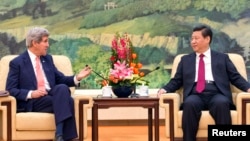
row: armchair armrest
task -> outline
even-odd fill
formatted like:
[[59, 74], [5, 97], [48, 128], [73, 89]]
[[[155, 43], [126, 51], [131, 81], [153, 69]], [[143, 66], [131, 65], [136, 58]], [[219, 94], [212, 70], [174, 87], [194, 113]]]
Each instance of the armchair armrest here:
[[[74, 94], [73, 96], [72, 94], [73, 100], [74, 98], [75, 111], [76, 123], [78, 123], [77, 128], [79, 134], [79, 138], [80, 140], [86, 138], [87, 138], [87, 112], [89, 108], [92, 108], [93, 104], [93, 98], [91, 96], [79, 95]], [[80, 118], [81, 117], [83, 118]]]
[[[177, 93], [168, 93], [166, 94], [162, 94], [160, 97], [160, 106], [163, 108], [165, 108], [165, 125], [166, 129], [165, 131], [166, 137], [170, 137], [173, 138], [169, 140], [173, 140], [174, 134], [174, 129], [178, 129], [173, 127], [178, 125], [173, 123], [176, 122], [177, 124], [177, 117], [179, 109], [181, 102], [180, 95]], [[170, 128], [167, 128], [168, 127]]]
[[246, 110], [247, 108], [246, 115], [246, 124], [249, 125], [250, 123], [250, 103], [247, 103]]
[[10, 96], [5, 96], [7, 97], [0, 97], [0, 139], [4, 140], [9, 141], [11, 140], [12, 126], [12, 122], [15, 121], [15, 116], [11, 116], [16, 113], [16, 101], [14, 97]]
[[239, 124], [243, 124], [243, 125], [247, 124], [247, 122], [249, 123], [250, 121], [247, 121], [247, 119], [249, 119], [250, 114], [249, 116], [250, 107], [249, 109], [250, 105], [249, 107], [250, 103], [250, 93], [242, 92], [240, 93], [238, 93], [236, 99], [236, 105], [238, 113], [238, 122]]

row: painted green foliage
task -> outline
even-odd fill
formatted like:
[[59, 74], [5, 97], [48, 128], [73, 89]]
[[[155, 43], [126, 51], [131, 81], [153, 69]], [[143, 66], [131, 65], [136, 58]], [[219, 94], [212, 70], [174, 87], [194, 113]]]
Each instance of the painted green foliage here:
[[[250, 4], [249, 0], [43, 0], [46, 4], [45, 10], [47, 13], [43, 15], [39, 13], [39, 8], [36, 12], [36, 14], [32, 13], [36, 5], [39, 0], [1, 0], [0, 7], [1, 17], [0, 26], [0, 42], [1, 56], [12, 53], [13, 54], [21, 53], [25, 49], [24, 40], [20, 40], [26, 27], [37, 25], [41, 25], [47, 27], [51, 33], [50, 46], [49, 52], [53, 54], [62, 54], [70, 57], [72, 62], [75, 73], [87, 64], [91, 66], [96, 71], [104, 75], [108, 74], [109, 68], [110, 46], [106, 44], [104, 45], [95, 40], [102, 34], [113, 34], [116, 32], [127, 32], [134, 36], [138, 36], [142, 43], [135, 47], [139, 54], [140, 59], [144, 66], [145, 72], [149, 71], [158, 66], [162, 67], [158, 71], [148, 75], [145, 79], [150, 81], [150, 88], [158, 88], [167, 82], [170, 78], [171, 64], [175, 55], [182, 53], [188, 53], [193, 50], [189, 47], [189, 38], [191, 29], [195, 24], [204, 23], [211, 25], [215, 29], [215, 34], [212, 48], [222, 52], [236, 52], [243, 55], [248, 60], [248, 49], [250, 45], [241, 44], [246, 43], [245, 38], [248, 34], [246, 30], [241, 34], [230, 36], [230, 30], [221, 30], [229, 21], [236, 25], [239, 20], [249, 15]], [[96, 82], [97, 76], [93, 74], [82, 82], [81, 88], [91, 89], [100, 87]], [[117, 7], [105, 11], [105, 5], [109, 2], [114, 2]], [[9, 14], [3, 15], [10, 11], [11, 15]], [[7, 38], [13, 36], [11, 40]], [[90, 34], [92, 38], [88, 38]]]

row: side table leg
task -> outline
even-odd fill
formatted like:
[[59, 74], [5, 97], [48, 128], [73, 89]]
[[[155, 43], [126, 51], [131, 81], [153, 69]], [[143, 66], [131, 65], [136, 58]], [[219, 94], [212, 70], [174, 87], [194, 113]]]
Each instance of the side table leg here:
[[152, 130], [153, 126], [152, 121], [153, 123], [152, 116], [152, 108], [148, 108], [148, 141], [152, 141], [153, 137], [152, 134], [153, 136]]
[[153, 109], [155, 109], [154, 114], [154, 119], [155, 133], [155, 141], [159, 141], [159, 104], [157, 104], [159, 103], [155, 104], [155, 108]]
[[98, 141], [98, 105], [97, 104], [93, 104], [92, 111], [92, 141]]

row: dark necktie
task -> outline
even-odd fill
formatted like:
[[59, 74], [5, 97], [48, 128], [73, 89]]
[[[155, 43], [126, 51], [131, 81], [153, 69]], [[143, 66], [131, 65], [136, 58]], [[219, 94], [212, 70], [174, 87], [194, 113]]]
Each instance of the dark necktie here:
[[204, 54], [200, 54], [199, 58], [200, 56], [198, 71], [198, 78], [196, 86], [196, 90], [199, 94], [200, 93], [204, 90], [205, 86], [205, 68], [204, 59], [203, 61]]

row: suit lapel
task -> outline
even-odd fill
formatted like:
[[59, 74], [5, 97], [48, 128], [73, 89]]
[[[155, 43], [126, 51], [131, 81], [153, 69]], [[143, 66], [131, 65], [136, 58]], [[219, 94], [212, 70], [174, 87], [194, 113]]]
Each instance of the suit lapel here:
[[190, 64], [190, 71], [193, 72], [195, 73], [191, 73], [192, 82], [196, 81], [195, 80], [196, 65], [196, 54], [194, 53], [193, 52], [190, 56], [189, 63], [187, 64]]
[[211, 64], [212, 74], [215, 80], [216, 78], [216, 71], [215, 73], [216, 70], [216, 66], [218, 65], [216, 65], [218, 61], [217, 57], [217, 53], [211, 50]]
[[26, 51], [23, 56], [24, 68], [26, 69], [27, 73], [27, 75], [28, 73], [31, 80], [35, 80], [36, 81], [32, 81], [34, 86], [36, 87], [37, 85], [36, 76], [34, 71], [35, 71], [32, 64], [29, 56], [27, 51]]
[[43, 56], [41, 56], [41, 63], [43, 67], [44, 72], [48, 81], [48, 83], [52, 82], [54, 81], [50, 79], [53, 78], [51, 76], [52, 70], [51, 72], [50, 61], [48, 58], [49, 57]]

